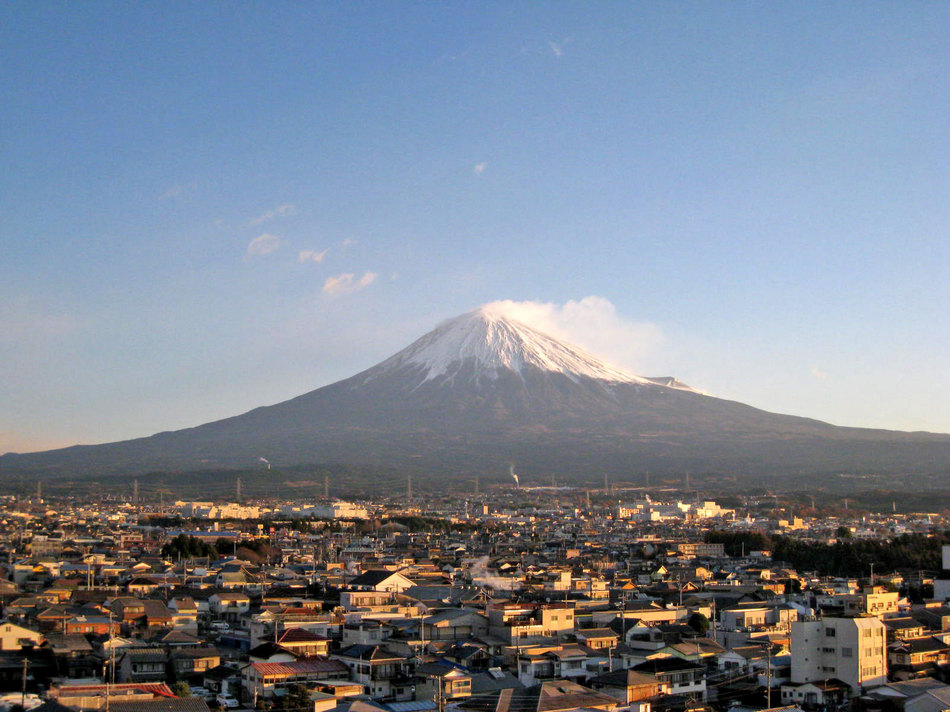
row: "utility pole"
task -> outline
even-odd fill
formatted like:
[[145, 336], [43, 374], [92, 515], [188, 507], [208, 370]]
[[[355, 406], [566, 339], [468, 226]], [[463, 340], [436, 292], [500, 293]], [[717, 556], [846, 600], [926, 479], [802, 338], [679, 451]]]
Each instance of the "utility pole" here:
[[27, 681], [28, 665], [28, 658], [24, 657], [23, 660], [22, 681], [21, 690], [21, 707], [25, 708], [25, 698]]
[[437, 697], [436, 701], [437, 705], [437, 712], [444, 712], [445, 708], [444, 677], [438, 675], [437, 692]]

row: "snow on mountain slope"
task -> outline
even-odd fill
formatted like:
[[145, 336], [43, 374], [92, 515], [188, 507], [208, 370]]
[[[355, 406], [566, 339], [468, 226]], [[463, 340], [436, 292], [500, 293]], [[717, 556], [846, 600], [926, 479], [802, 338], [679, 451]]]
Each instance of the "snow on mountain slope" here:
[[489, 304], [447, 321], [373, 369], [368, 380], [408, 367], [419, 369], [423, 375], [422, 383], [444, 376], [451, 376], [463, 365], [474, 370], [476, 377], [496, 378], [500, 370], [509, 370], [522, 374], [527, 367], [562, 374], [576, 381], [580, 378], [589, 378], [611, 382], [689, 389], [674, 379], [652, 379], [639, 376], [609, 365], [577, 347], [566, 344], [510, 317], [500, 305]]

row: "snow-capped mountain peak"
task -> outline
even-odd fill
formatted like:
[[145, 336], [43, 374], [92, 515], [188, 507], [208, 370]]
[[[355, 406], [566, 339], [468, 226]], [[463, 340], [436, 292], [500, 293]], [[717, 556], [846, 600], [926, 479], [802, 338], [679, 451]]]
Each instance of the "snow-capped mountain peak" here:
[[501, 305], [489, 304], [444, 322], [406, 348], [380, 364], [379, 373], [411, 366], [423, 371], [423, 382], [455, 373], [462, 365], [473, 368], [477, 377], [494, 378], [502, 369], [522, 373], [527, 367], [562, 374], [574, 380], [585, 377], [612, 382], [658, 385], [656, 381], [633, 374], [604, 362], [581, 349], [553, 338], [510, 316]]

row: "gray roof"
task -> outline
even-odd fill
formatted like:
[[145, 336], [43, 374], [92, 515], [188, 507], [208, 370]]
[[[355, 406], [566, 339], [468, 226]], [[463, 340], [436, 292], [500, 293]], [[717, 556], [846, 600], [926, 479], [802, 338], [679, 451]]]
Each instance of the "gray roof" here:
[[113, 712], [210, 712], [207, 702], [201, 697], [193, 697], [183, 698], [173, 697], [169, 698], [164, 697], [151, 700], [135, 701], [122, 701], [110, 700], [110, 707]]

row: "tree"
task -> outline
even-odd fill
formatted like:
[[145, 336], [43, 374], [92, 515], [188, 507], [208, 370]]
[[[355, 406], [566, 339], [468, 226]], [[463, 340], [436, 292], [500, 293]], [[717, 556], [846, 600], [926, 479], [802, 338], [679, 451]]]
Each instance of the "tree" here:
[[710, 621], [705, 615], [697, 611], [690, 615], [687, 620], [688, 625], [701, 634], [705, 634], [710, 628]]
[[180, 698], [186, 698], [191, 697], [191, 692], [188, 683], [184, 681], [177, 681], [170, 688], [173, 694]]
[[275, 705], [275, 709], [297, 712], [303, 712], [304, 710], [313, 709], [313, 702], [310, 698], [309, 690], [303, 685], [295, 684], [288, 689], [286, 694], [278, 699]]

